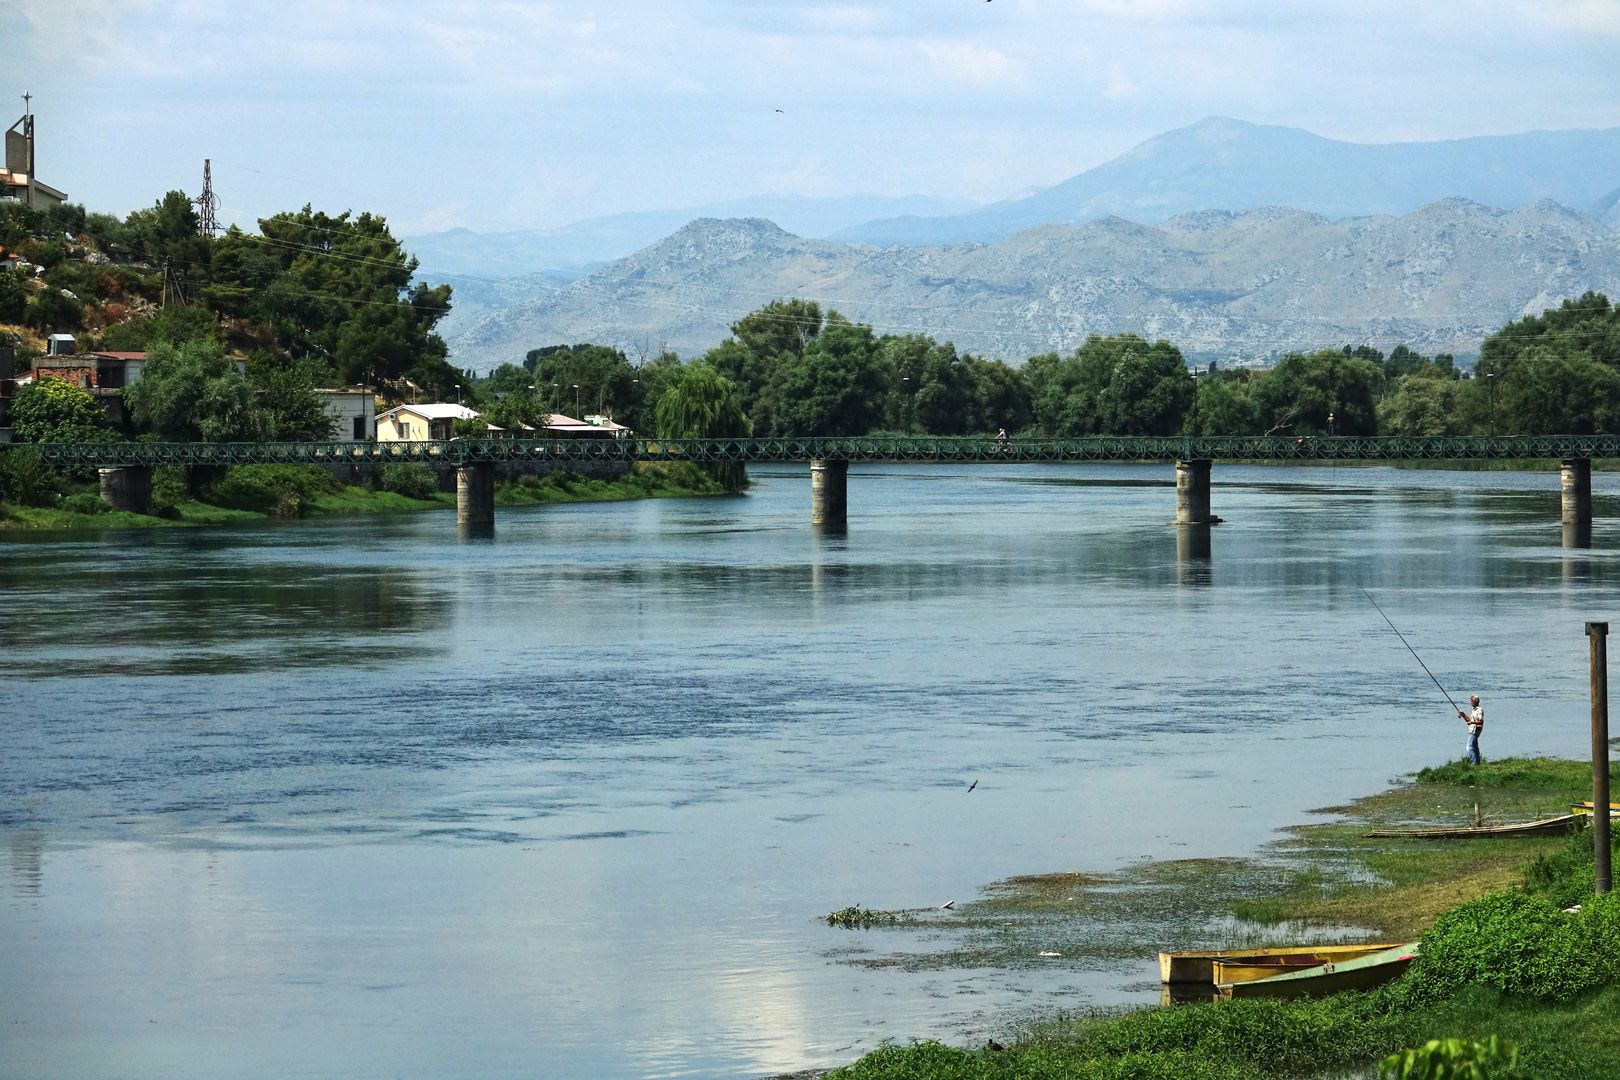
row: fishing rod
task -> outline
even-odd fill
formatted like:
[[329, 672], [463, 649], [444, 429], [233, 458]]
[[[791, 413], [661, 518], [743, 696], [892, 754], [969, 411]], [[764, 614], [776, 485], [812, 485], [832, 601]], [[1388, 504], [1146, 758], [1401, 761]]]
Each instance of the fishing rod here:
[[1419, 655], [1366, 589], [1357, 581], [1357, 587], [1383, 618], [1386, 623], [1402, 642], [1453, 707], [1460, 715], [1462, 711], [1443, 686], [1428, 668]]

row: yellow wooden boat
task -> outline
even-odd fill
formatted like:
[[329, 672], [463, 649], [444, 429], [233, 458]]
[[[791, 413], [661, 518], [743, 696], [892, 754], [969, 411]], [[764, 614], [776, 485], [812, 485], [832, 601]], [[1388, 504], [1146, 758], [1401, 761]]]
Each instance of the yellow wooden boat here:
[[1221, 998], [1294, 997], [1321, 996], [1348, 990], [1364, 990], [1373, 988], [1400, 976], [1419, 952], [1418, 943], [1408, 943], [1357, 957], [1295, 970], [1265, 978], [1219, 983], [1217, 988]]
[[[1574, 815], [1592, 816], [1594, 812], [1594, 803], [1590, 801], [1571, 803], [1571, 810]], [[1620, 816], [1620, 803], [1610, 802], [1611, 817]]]
[[1395, 947], [1392, 943], [1361, 943], [1363, 944], [1272, 947], [1200, 951], [1160, 952], [1159, 959], [1162, 983], [1216, 985], [1215, 967], [1217, 963], [1230, 966], [1234, 973], [1243, 966], [1266, 967], [1266, 975], [1280, 974], [1283, 967], [1290, 970], [1355, 958]]

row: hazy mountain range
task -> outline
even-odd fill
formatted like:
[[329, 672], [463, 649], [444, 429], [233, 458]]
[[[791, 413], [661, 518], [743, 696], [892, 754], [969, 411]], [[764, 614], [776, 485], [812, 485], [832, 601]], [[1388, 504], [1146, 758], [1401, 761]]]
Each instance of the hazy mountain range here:
[[1016, 361], [1041, 351], [1073, 349], [1090, 333], [1134, 332], [1167, 338], [1197, 357], [1260, 358], [1294, 349], [1362, 342], [1468, 355], [1504, 321], [1594, 288], [1620, 296], [1620, 233], [1548, 200], [1507, 211], [1450, 198], [1405, 215], [1336, 220], [1299, 210], [1201, 211], [1150, 226], [1113, 217], [1076, 226], [1045, 225], [990, 244], [884, 248], [799, 238], [762, 219], [695, 221], [660, 242], [565, 286], [487, 314], [452, 340], [456, 362], [484, 369], [541, 344], [593, 341], [648, 355], [668, 346], [687, 356], [717, 344], [737, 317], [779, 296], [815, 299], [883, 332], [922, 332], [980, 354]]
[[822, 236], [890, 215], [943, 215], [973, 207], [969, 200], [916, 196], [893, 197], [866, 195], [825, 198], [761, 195], [687, 208], [624, 213], [585, 220], [555, 229], [481, 233], [463, 228], [402, 238], [405, 246], [421, 261], [421, 275], [438, 282], [450, 274], [497, 279], [541, 272], [571, 280], [595, 266], [639, 250], [698, 218], [766, 218], [799, 235]]
[[880, 244], [928, 245], [997, 239], [1041, 224], [1076, 223], [1112, 215], [1150, 223], [1200, 209], [1246, 210], [1265, 206], [1287, 206], [1333, 217], [1402, 214], [1450, 196], [1510, 209], [1543, 198], [1620, 224], [1620, 128], [1537, 132], [1424, 143], [1360, 144], [1324, 138], [1303, 130], [1212, 118], [1151, 138], [1120, 157], [1031, 195], [951, 216], [901, 216], [867, 223], [832, 233], [830, 238]]
[[1304, 131], [1215, 118], [1158, 136], [1111, 161], [1031, 195], [951, 214], [924, 197], [823, 200], [764, 197], [691, 210], [615, 215], [548, 232], [479, 234], [464, 230], [406, 239], [428, 278], [456, 284], [455, 308], [442, 327], [457, 364], [483, 368], [543, 344], [589, 340], [647, 349], [666, 344], [686, 354], [712, 347], [736, 318], [773, 298], [813, 297], [884, 330], [917, 330], [1006, 360], [1077, 344], [1087, 332], [1128, 330], [1165, 336], [1202, 355], [1268, 354], [1316, 344], [1369, 341], [1470, 353], [1500, 323], [1590, 288], [1617, 290], [1613, 251], [1620, 222], [1620, 128], [1519, 134], [1425, 143], [1366, 145], [1326, 139]]

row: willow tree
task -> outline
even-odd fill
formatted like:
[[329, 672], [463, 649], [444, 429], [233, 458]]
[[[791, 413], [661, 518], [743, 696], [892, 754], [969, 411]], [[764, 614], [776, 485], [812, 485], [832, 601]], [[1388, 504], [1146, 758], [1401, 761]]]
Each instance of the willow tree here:
[[[751, 432], [751, 425], [742, 407], [736, 385], [707, 363], [695, 362], [680, 368], [673, 374], [656, 407], [656, 428], [659, 437], [667, 439], [714, 439], [747, 438]], [[729, 491], [741, 491], [747, 484], [745, 467], [739, 462], [720, 462], [704, 467]]]

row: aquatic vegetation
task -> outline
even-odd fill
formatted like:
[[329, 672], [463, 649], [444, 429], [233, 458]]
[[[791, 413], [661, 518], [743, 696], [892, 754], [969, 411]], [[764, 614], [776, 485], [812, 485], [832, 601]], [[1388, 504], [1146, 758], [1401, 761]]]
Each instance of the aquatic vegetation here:
[[864, 908], [857, 904], [827, 914], [823, 917], [829, 926], [839, 926], [849, 929], [867, 929], [875, 926], [896, 925], [900, 920], [900, 914], [896, 912]]

